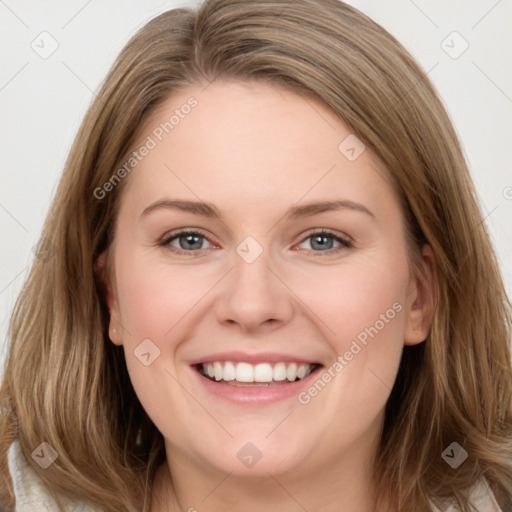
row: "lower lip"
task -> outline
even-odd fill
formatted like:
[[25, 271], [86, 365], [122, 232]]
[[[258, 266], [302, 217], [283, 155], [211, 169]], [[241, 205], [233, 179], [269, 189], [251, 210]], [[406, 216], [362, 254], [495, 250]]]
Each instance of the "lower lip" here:
[[227, 400], [238, 404], [259, 405], [265, 405], [296, 396], [315, 378], [322, 367], [320, 366], [314, 370], [311, 374], [301, 380], [282, 384], [263, 386], [236, 386], [230, 385], [221, 381], [215, 382], [204, 376], [194, 368], [191, 369], [208, 392]]

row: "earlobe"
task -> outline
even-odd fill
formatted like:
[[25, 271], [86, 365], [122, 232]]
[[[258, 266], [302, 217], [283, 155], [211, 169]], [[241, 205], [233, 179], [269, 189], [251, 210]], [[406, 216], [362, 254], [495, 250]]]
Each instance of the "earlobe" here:
[[437, 303], [437, 278], [435, 258], [431, 247], [426, 243], [422, 249], [422, 254], [421, 259], [416, 266], [413, 272], [412, 278], [412, 292], [413, 296], [412, 303], [409, 308], [404, 337], [404, 345], [413, 345], [421, 343], [427, 338], [434, 316]]
[[104, 251], [97, 259], [95, 263], [95, 272], [101, 284], [103, 299], [105, 302], [109, 312], [109, 339], [116, 345], [122, 345], [122, 332], [119, 316], [119, 310], [114, 288], [112, 284], [110, 274], [107, 268], [107, 251]]
[[112, 342], [116, 345], [121, 346], [122, 344], [122, 340], [120, 324], [113, 317], [112, 312], [110, 316], [109, 329], [109, 337]]

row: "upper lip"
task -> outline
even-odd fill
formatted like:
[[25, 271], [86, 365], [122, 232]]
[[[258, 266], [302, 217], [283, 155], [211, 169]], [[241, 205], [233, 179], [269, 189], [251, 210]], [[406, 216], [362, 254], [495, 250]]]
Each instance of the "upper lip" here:
[[258, 353], [247, 353], [240, 351], [232, 351], [228, 352], [222, 352], [204, 356], [191, 361], [190, 365], [195, 365], [203, 363], [209, 363], [226, 361], [239, 362], [246, 362], [251, 364], [266, 363], [275, 363], [280, 362], [304, 364], [321, 364], [313, 360], [302, 358], [295, 355], [279, 353], [270, 353], [266, 352]]

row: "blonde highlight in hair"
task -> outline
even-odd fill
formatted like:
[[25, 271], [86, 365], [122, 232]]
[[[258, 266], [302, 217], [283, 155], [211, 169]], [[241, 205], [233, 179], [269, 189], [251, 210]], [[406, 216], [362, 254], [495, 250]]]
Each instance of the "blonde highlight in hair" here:
[[[152, 479], [165, 457], [164, 440], [140, 404], [131, 384], [122, 349], [110, 343], [102, 277], [95, 263], [111, 243], [119, 200], [128, 177], [101, 200], [93, 192], [109, 180], [136, 140], [144, 121], [174, 90], [217, 80], [263, 81], [318, 100], [329, 106], [384, 163], [400, 193], [411, 251], [417, 254], [424, 242], [432, 246], [437, 268], [437, 310], [427, 341], [417, 346], [405, 347], [398, 375], [386, 408], [386, 417], [374, 474], [379, 510], [428, 511], [430, 499], [441, 507], [443, 498], [454, 497], [463, 512], [472, 510], [463, 492], [485, 476], [502, 508], [512, 507], [512, 428], [511, 309], [469, 172], [450, 119], [428, 78], [404, 48], [380, 26], [355, 9], [335, 0], [297, 0], [288, 5], [275, 0], [208, 0], [197, 9], [176, 9], [163, 13], [144, 26], [123, 49], [83, 121], [72, 147], [42, 235], [52, 250], [49, 258], [36, 258], [15, 307], [10, 326], [10, 347], [0, 394], [0, 466], [3, 470], [0, 490], [6, 509], [13, 509], [13, 489], [5, 467], [8, 445], [17, 437], [27, 461], [62, 507], [65, 498], [80, 499], [105, 512], [149, 511]], [[455, 440], [470, 454], [456, 472], [443, 461], [440, 453]], [[60, 454], [49, 468], [42, 470], [29, 455], [44, 440]]]

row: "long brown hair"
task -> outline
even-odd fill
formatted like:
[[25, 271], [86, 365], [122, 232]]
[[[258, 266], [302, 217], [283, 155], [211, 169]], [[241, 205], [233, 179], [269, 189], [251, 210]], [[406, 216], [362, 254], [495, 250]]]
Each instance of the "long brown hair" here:
[[[13, 487], [6, 472], [6, 452], [16, 437], [28, 462], [54, 496], [82, 499], [106, 512], [147, 511], [151, 498], [151, 484], [157, 467], [165, 460], [164, 440], [139, 403], [130, 382], [122, 349], [108, 341], [108, 313], [94, 262], [110, 246], [122, 183], [99, 200], [94, 192], [113, 176], [132, 146], [144, 121], [171, 92], [192, 84], [205, 84], [218, 79], [265, 81], [318, 100], [329, 106], [385, 164], [400, 193], [412, 253], [426, 242], [432, 247], [437, 265], [438, 306], [427, 341], [404, 350], [398, 376], [387, 405], [385, 423], [374, 475], [378, 500], [384, 504], [393, 488], [392, 505], [396, 511], [428, 511], [428, 501], [453, 496], [465, 512], [470, 510], [463, 492], [485, 476], [503, 509], [512, 506], [512, 428], [511, 309], [464, 157], [449, 119], [429, 79], [404, 48], [383, 28], [355, 9], [337, 0], [296, 0], [289, 4], [275, 0], [208, 0], [197, 9], [176, 9], [163, 13], [144, 26], [123, 49], [87, 113], [72, 148], [42, 234], [47, 252], [35, 261], [16, 304], [10, 327], [10, 346], [0, 396], [0, 462], [4, 470], [0, 487], [6, 508], [13, 507]], [[48, 469], [41, 469], [29, 455], [44, 440], [60, 454]], [[470, 456], [456, 471], [441, 458], [441, 453], [453, 442], [459, 443]]]

